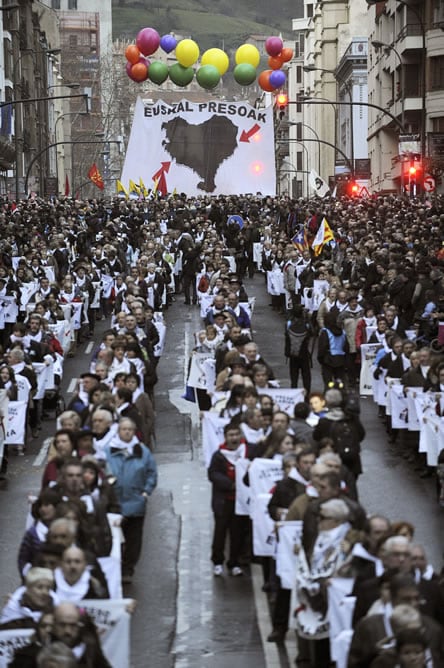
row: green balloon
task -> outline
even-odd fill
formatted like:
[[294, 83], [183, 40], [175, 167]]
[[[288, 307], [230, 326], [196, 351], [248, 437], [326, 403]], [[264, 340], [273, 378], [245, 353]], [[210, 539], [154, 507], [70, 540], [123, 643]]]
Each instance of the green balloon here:
[[175, 84], [179, 86], [184, 87], [188, 85], [193, 79], [194, 75], [194, 71], [192, 67], [184, 67], [178, 63], [176, 63], [169, 68], [169, 76], [171, 80]]
[[153, 61], [149, 66], [148, 75], [149, 79], [156, 84], [160, 85], [167, 79], [168, 75], [168, 66], [164, 63], [160, 61]]
[[244, 86], [251, 85], [255, 81], [256, 77], [256, 68], [250, 64], [246, 63], [239, 63], [234, 69], [233, 73], [235, 81], [240, 85]]
[[213, 65], [207, 64], [199, 68], [196, 74], [197, 81], [202, 88], [207, 89], [211, 89], [215, 88], [218, 84], [220, 80], [220, 74], [218, 69]]

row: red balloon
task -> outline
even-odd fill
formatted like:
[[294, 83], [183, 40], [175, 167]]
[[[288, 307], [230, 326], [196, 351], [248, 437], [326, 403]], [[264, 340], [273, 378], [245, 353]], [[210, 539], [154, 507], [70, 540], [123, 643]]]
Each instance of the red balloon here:
[[273, 71], [274, 70], [265, 70], [260, 73], [258, 78], [258, 82], [261, 88], [266, 92], [271, 92], [276, 89], [270, 84], [270, 83], [269, 79], [270, 75]]
[[143, 63], [139, 62], [132, 66], [131, 71], [132, 78], [137, 82], [142, 82], [148, 78], [148, 67]]
[[271, 69], [274, 70], [280, 69], [283, 63], [282, 59], [281, 59], [280, 55], [276, 57], [269, 56], [268, 60], [268, 64]]
[[293, 57], [293, 49], [292, 49], [288, 47], [284, 47], [279, 55], [283, 62], [287, 62], [291, 60]]
[[137, 63], [141, 55], [139, 48], [134, 44], [130, 44], [126, 49], [125, 52], [125, 56], [130, 63], [135, 64]]

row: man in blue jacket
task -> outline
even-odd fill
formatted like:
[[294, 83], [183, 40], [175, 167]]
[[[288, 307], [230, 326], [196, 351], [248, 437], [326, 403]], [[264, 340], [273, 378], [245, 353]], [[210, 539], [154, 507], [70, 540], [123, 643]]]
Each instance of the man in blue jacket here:
[[136, 426], [130, 418], [122, 418], [119, 422], [117, 433], [105, 450], [108, 472], [115, 480], [115, 489], [120, 504], [123, 517], [122, 528], [125, 540], [122, 556], [122, 582], [127, 584], [131, 582], [135, 566], [139, 559], [142, 547], [143, 530], [147, 501], [157, 483], [157, 469], [155, 461], [149, 449], [136, 438]]

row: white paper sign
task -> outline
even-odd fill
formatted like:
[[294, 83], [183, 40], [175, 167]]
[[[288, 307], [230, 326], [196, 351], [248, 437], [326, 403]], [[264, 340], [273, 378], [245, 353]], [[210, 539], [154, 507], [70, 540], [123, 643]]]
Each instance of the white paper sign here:
[[10, 444], [24, 444], [25, 440], [26, 418], [27, 402], [23, 401], [9, 401], [8, 408], [8, 416], [6, 428], [6, 438], [5, 443]]

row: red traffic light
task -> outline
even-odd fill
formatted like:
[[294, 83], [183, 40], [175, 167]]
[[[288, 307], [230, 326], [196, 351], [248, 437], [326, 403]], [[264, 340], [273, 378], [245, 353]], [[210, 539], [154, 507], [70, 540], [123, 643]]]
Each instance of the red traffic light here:
[[409, 175], [412, 176], [416, 176], [417, 172], [417, 168], [414, 166], [410, 166], [409, 169]]
[[354, 183], [353, 183], [351, 187], [351, 192], [353, 196], [357, 196], [359, 191], [359, 187], [358, 184]]
[[276, 97], [276, 102], [278, 106], [282, 109], [288, 105], [288, 95], [285, 93], [279, 93]]

